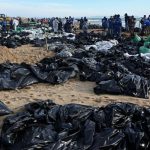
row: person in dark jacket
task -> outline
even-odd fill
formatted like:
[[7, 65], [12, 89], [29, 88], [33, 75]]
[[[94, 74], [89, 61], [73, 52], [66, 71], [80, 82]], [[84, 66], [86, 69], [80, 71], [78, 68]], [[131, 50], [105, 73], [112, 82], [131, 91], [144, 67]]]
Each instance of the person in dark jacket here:
[[82, 29], [85, 35], [87, 35], [88, 31], [88, 21], [89, 20], [85, 19], [83, 24], [83, 28]]
[[112, 16], [108, 19], [108, 35], [112, 37], [113, 37], [113, 26], [114, 20]]
[[71, 17], [68, 19], [68, 24], [67, 22], [68, 28], [68, 33], [72, 33], [72, 27], [73, 21]]
[[83, 16], [82, 18], [81, 16], [80, 23], [80, 30], [82, 30], [84, 22]]
[[132, 37], [134, 35], [134, 31], [136, 22], [136, 18], [135, 20], [134, 16], [130, 16], [132, 17], [129, 17], [128, 22], [129, 27], [129, 31]]
[[146, 15], [144, 15], [144, 16], [141, 20], [140, 22], [141, 24], [142, 29], [141, 34], [144, 35], [145, 27], [144, 23], [146, 19]]
[[129, 31], [129, 17], [127, 13], [125, 15], [125, 27], [126, 31]]
[[105, 16], [102, 20], [102, 26], [105, 32], [107, 30], [108, 26], [108, 21], [106, 17]]
[[145, 19], [143, 25], [144, 23], [143, 27], [144, 25], [144, 34], [149, 35], [150, 33], [149, 32], [150, 28], [149, 30], [150, 26], [150, 21], [147, 17], [147, 19]]
[[58, 24], [58, 30], [61, 34], [63, 30], [62, 29], [62, 25], [63, 27], [61, 18], [59, 18], [58, 21], [59, 21]]
[[7, 22], [5, 17], [4, 20], [2, 22], [2, 31], [5, 32], [7, 31]]
[[114, 20], [113, 29], [114, 37], [117, 38], [121, 37], [122, 23], [120, 16], [121, 15], [116, 15]]
[[13, 19], [11, 19], [10, 22], [10, 30], [13, 30]]

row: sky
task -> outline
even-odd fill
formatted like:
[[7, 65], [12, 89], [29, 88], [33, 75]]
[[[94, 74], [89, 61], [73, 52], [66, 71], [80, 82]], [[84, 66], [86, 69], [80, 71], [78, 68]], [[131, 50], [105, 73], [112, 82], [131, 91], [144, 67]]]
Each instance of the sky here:
[[71, 16], [78, 17], [85, 16], [89, 17], [100, 16], [110, 16], [114, 14], [120, 14], [123, 16], [126, 12], [130, 15], [133, 15], [141, 17], [145, 14], [148, 15], [150, 14], [150, 0], [0, 0], [0, 13], [6, 14], [7, 16], [16, 17], [14, 16], [29, 17], [57, 17], [55, 16], [60, 17]]

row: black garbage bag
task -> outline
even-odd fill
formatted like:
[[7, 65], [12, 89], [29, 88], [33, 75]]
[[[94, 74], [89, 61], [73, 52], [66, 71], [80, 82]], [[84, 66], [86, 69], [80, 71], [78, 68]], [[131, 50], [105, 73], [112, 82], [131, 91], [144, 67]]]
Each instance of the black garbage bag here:
[[127, 69], [128, 67], [128, 70], [135, 74], [140, 75], [138, 76], [142, 76], [148, 79], [150, 78], [150, 66], [149, 68], [150, 64], [150, 61], [148, 61], [145, 59], [139, 56], [140, 57], [130, 57], [124, 61], [122, 62], [126, 67]]
[[45, 43], [45, 41], [44, 40], [36, 39], [34, 45], [36, 47], [44, 47]]
[[2, 116], [7, 115], [12, 113], [12, 112], [4, 103], [0, 101], [0, 116]]
[[97, 94], [121, 94], [122, 92], [122, 90], [118, 84], [115, 80], [109, 80], [105, 81], [101, 81], [98, 85], [98, 86], [94, 88], [94, 92]]
[[130, 75], [125, 75], [119, 82], [120, 86], [122, 87], [123, 91], [124, 94], [138, 97], [143, 98], [147, 98], [148, 100], [149, 96], [148, 94], [149, 90], [149, 85], [148, 80], [147, 80], [143, 77], [137, 75], [131, 74], [132, 75], [128, 74]]
[[100, 108], [75, 104], [70, 104], [62, 106], [61, 105], [57, 105], [50, 100], [47, 101], [43, 102], [33, 103], [26, 105], [24, 110], [12, 116], [7, 117], [4, 121], [1, 134], [1, 139], [2, 145], [1, 145], [4, 150], [25, 149], [34, 149], [57, 150], [100, 150], [98, 149], [107, 150], [123, 150], [121, 149], [130, 150], [132, 149], [137, 150], [150, 150], [150, 108], [146, 108], [140, 107], [136, 105], [128, 103], [117, 103], [111, 104], [105, 107]]
[[63, 83], [67, 81], [71, 78], [75, 76], [76, 76], [76, 71], [74, 67], [68, 67], [60, 68], [56, 70], [50, 71], [42, 69], [38, 66], [31, 66], [31, 69], [35, 76], [42, 82], [44, 82], [54, 84], [59, 84]]
[[17, 45], [15, 41], [14, 41], [8, 40], [10, 41], [6, 41], [8, 42], [4, 45], [7, 46], [9, 48], [17, 48]]
[[0, 67], [0, 90], [10, 90], [18, 88], [22, 88], [24, 87], [38, 82], [38, 79], [33, 75], [29, 69], [22, 64], [22, 65], [6, 63], [5, 64], [1, 64]]

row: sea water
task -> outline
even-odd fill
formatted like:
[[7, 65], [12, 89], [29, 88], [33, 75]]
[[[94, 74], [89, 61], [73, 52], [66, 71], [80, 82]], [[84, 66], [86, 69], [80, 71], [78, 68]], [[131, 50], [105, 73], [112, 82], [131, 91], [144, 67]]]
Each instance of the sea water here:
[[[102, 25], [102, 18], [88, 18], [89, 23], [91, 24]], [[136, 24], [135, 27], [141, 28], [140, 19], [141, 18], [137, 18], [136, 20]], [[124, 28], [125, 26], [125, 21], [123, 17], [122, 19], [122, 24]]]

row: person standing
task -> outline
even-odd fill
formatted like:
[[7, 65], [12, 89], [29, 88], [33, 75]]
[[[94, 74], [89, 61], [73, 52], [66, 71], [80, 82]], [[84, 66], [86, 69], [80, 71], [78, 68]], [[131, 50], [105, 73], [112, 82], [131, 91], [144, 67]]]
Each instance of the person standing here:
[[66, 17], [64, 26], [64, 30], [67, 34], [68, 30], [68, 22], [69, 22], [67, 17]]
[[120, 38], [121, 37], [122, 23], [120, 16], [121, 15], [116, 15], [115, 17], [113, 31], [115, 39], [116, 38]]
[[128, 33], [129, 30], [129, 17], [127, 13], [125, 15], [125, 28]]
[[10, 24], [10, 30], [13, 30], [13, 19], [11, 17]]
[[147, 36], [149, 34], [149, 30], [150, 22], [148, 18], [144, 20], [144, 26], [143, 24], [144, 28], [144, 32]]
[[107, 30], [108, 26], [108, 21], [106, 17], [105, 16], [102, 20], [102, 26], [105, 32]]
[[80, 22], [80, 30], [82, 30], [84, 21], [83, 17], [81, 17]]
[[7, 31], [7, 22], [5, 17], [4, 20], [2, 22], [2, 31], [5, 32]]
[[22, 25], [22, 18], [20, 16], [19, 21], [19, 25]]
[[134, 16], [130, 16], [132, 17], [129, 17], [128, 22], [129, 27], [129, 31], [132, 37], [134, 35], [134, 31], [136, 22], [136, 18], [135, 20]]
[[58, 26], [58, 30], [61, 34], [63, 30], [62, 31], [62, 26], [63, 26], [61, 18], [59, 18]]
[[58, 25], [59, 21], [58, 23], [58, 18], [55, 18], [53, 21], [53, 27], [54, 33], [57, 33], [58, 31]]
[[19, 26], [19, 21], [18, 20], [14, 18], [13, 21], [13, 25], [15, 32], [17, 29], [18, 24]]
[[113, 37], [113, 26], [114, 20], [112, 16], [108, 19], [108, 35], [111, 37]]
[[147, 19], [150, 21], [150, 14]]
[[150, 34], [150, 14], [148, 18], [149, 23], [148, 30], [148, 34]]
[[84, 21], [82, 29], [85, 34], [89, 33], [88, 32], [88, 20], [86, 19], [84, 19]]
[[146, 19], [146, 15], [144, 15], [144, 16], [141, 20], [140, 22], [141, 24], [142, 29], [141, 34], [144, 35], [145, 29], [145, 25], [144, 24]]

